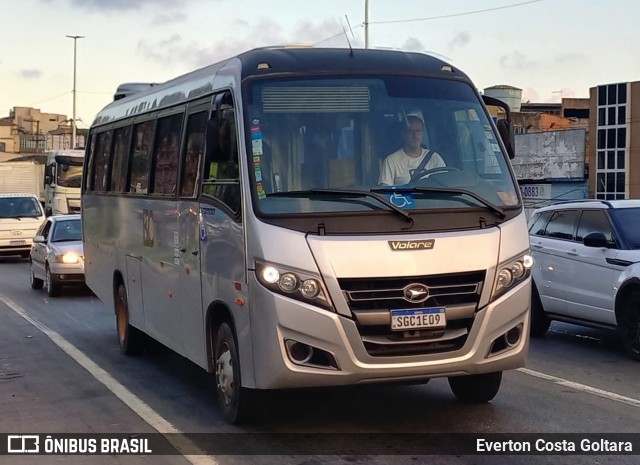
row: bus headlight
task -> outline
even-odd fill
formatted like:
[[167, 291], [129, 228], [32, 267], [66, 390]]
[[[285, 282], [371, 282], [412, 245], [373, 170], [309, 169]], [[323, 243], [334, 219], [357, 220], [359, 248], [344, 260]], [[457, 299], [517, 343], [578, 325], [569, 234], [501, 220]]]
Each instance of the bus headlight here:
[[332, 310], [332, 306], [328, 298], [328, 294], [324, 287], [321, 278], [308, 272], [290, 269], [281, 265], [269, 264], [257, 261], [256, 264], [256, 276], [259, 282], [266, 288], [273, 292], [298, 300], [327, 309]]
[[533, 258], [527, 253], [526, 253], [514, 259], [502, 263], [498, 268], [491, 298], [491, 301], [493, 301], [529, 277], [531, 268], [533, 265]]

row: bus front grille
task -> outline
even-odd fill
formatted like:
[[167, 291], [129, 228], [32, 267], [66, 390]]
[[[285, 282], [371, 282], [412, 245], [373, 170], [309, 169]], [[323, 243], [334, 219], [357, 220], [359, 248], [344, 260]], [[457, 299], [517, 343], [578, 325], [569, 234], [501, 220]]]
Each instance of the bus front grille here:
[[[347, 278], [337, 280], [350, 309], [365, 348], [371, 356], [381, 357], [432, 354], [459, 350], [465, 343], [473, 323], [485, 277], [485, 271], [475, 271], [462, 273], [394, 278]], [[391, 310], [405, 310], [432, 307], [445, 307], [447, 323], [445, 328], [398, 331], [391, 329]], [[407, 290], [416, 288], [429, 291], [419, 302], [411, 302]]]

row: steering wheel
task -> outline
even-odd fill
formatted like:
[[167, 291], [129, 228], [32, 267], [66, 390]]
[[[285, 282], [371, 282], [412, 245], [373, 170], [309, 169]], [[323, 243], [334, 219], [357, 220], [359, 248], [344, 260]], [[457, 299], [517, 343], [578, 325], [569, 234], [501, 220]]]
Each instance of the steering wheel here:
[[454, 167], [450, 167], [444, 166], [446, 167], [438, 167], [430, 169], [424, 169], [424, 168], [419, 171], [414, 172], [411, 178], [411, 182], [413, 182], [430, 177], [431, 175], [436, 174], [448, 172], [458, 172], [462, 170]]

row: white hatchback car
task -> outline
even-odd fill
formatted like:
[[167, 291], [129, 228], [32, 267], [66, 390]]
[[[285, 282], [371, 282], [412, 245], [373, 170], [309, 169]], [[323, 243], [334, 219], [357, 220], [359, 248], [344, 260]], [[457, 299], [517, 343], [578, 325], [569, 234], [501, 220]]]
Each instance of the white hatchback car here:
[[56, 215], [48, 217], [42, 225], [33, 239], [33, 244], [30, 255], [30, 284], [33, 289], [40, 289], [44, 286], [49, 296], [54, 297], [59, 295], [61, 287], [65, 285], [83, 285], [85, 281], [81, 218], [77, 213], [73, 215]]
[[625, 349], [633, 359], [640, 361], [640, 200], [588, 200], [554, 205], [534, 211], [529, 223], [531, 249], [535, 262], [532, 271], [533, 282], [531, 320], [531, 336], [540, 336], [546, 333], [552, 319], [580, 325], [619, 330]]

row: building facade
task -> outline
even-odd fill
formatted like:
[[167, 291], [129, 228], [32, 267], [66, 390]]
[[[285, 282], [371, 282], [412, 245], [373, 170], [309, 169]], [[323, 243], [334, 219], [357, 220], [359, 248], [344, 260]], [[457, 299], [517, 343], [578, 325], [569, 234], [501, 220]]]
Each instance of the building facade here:
[[76, 141], [72, 141], [72, 129], [69, 120], [66, 115], [45, 113], [38, 109], [27, 107], [13, 107], [8, 117], [0, 118], [0, 155], [5, 158], [13, 156], [17, 154], [28, 155], [41, 153], [48, 150], [61, 150], [78, 147], [83, 147], [84, 143], [86, 130], [77, 130]]
[[615, 199], [640, 198], [640, 117], [634, 117], [634, 113], [640, 113], [640, 81], [601, 85], [590, 89], [590, 131], [594, 136], [594, 141], [590, 146], [588, 155], [590, 168], [589, 193], [593, 198], [609, 200]]

